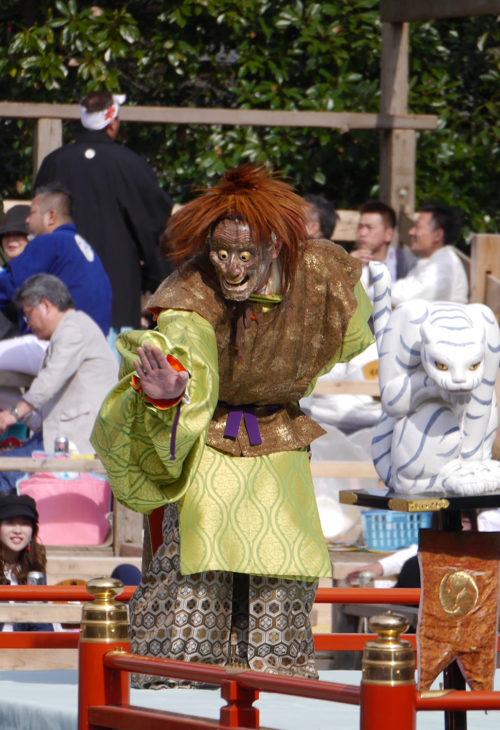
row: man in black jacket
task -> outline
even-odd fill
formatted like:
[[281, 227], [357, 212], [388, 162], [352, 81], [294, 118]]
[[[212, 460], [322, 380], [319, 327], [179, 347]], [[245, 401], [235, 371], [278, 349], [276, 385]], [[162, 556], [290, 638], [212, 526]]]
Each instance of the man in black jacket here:
[[119, 127], [119, 107], [125, 100], [124, 95], [114, 95], [106, 91], [93, 91], [81, 101], [81, 121], [85, 130], [75, 143], [64, 146], [49, 154], [43, 161], [35, 180], [35, 188], [56, 180], [66, 185], [72, 193], [74, 204], [74, 218], [77, 229], [98, 253], [111, 281], [113, 293], [112, 327], [117, 333], [124, 328], [140, 328], [140, 300], [144, 282], [153, 290], [166, 270], [159, 253], [158, 238], [170, 214], [172, 204], [168, 195], [161, 189], [149, 164], [128, 148], [115, 142]]

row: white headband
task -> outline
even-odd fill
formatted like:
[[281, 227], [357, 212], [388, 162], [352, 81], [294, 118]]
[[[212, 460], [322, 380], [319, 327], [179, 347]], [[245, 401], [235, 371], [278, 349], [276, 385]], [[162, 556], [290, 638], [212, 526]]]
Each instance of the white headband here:
[[105, 110], [89, 113], [84, 106], [80, 105], [81, 123], [86, 129], [93, 130], [99, 130], [103, 129], [114, 119], [118, 116], [119, 108], [126, 100], [126, 95], [122, 94], [113, 95], [113, 103]]

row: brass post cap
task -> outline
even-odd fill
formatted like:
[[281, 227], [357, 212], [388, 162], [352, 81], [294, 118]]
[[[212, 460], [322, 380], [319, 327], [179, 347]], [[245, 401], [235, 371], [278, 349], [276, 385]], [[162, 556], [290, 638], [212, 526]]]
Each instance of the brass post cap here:
[[415, 680], [415, 657], [413, 648], [408, 641], [401, 641], [400, 636], [409, 626], [409, 621], [405, 616], [389, 612], [369, 618], [368, 624], [370, 629], [378, 634], [377, 638], [366, 642], [363, 652], [362, 666], [363, 674], [363, 684], [377, 684], [393, 686], [409, 684], [413, 684]]
[[124, 585], [122, 581], [118, 579], [109, 577], [101, 577], [89, 580], [86, 585], [87, 591], [99, 601], [111, 601], [122, 592]]
[[368, 621], [368, 625], [371, 631], [378, 634], [381, 640], [392, 641], [398, 641], [400, 634], [405, 632], [409, 627], [409, 621], [405, 616], [387, 611], [386, 613], [371, 617]]
[[100, 577], [88, 581], [86, 586], [89, 593], [94, 596], [94, 600], [84, 605], [83, 608], [80, 641], [98, 641], [105, 642], [120, 641], [128, 639], [128, 607], [124, 603], [114, 600], [123, 591], [123, 581], [108, 577]]

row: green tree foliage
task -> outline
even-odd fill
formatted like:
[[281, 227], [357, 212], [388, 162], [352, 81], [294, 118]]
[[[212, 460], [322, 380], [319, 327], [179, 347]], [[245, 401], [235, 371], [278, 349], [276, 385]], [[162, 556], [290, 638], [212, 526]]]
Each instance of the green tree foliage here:
[[434, 113], [440, 117], [439, 131], [421, 133], [417, 145], [417, 189], [420, 197], [440, 198], [462, 209], [469, 230], [495, 232], [500, 230], [497, 216], [500, 200], [496, 176], [496, 166], [500, 150], [500, 133], [498, 123], [500, 107], [500, 26], [496, 15], [472, 18], [412, 24], [410, 106], [413, 113]]
[[[307, 0], [137, 0], [111, 0], [101, 5], [73, 0], [4, 0], [0, 14], [0, 98], [11, 101], [75, 102], [89, 90], [102, 87], [127, 93], [128, 104], [331, 111], [378, 111], [381, 32], [377, 0], [314, 2]], [[412, 24], [410, 109], [415, 113], [434, 113], [440, 116], [440, 130], [419, 134], [417, 164], [418, 198], [438, 197], [461, 207], [469, 225], [476, 230], [496, 230], [497, 193], [493, 171], [498, 144], [499, 28], [495, 17], [487, 17]], [[227, 167], [249, 160], [264, 162], [285, 172], [299, 190], [324, 194], [342, 207], [355, 207], [378, 192], [378, 135], [372, 131], [342, 131], [322, 129], [128, 124], [123, 127], [119, 138], [151, 161], [161, 181], [178, 202], [189, 198], [193, 187], [211, 183]], [[30, 195], [33, 122], [2, 119], [0, 194]], [[65, 142], [78, 135], [79, 124], [65, 124]]]

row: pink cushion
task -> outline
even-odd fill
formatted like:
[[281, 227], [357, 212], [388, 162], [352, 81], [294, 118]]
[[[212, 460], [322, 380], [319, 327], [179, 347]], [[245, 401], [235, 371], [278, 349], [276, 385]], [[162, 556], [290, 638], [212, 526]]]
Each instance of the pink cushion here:
[[39, 472], [21, 478], [17, 483], [19, 493], [29, 495], [35, 500], [40, 517], [39, 540], [46, 545], [98, 545], [103, 543], [108, 535], [110, 524], [106, 516], [110, 509], [110, 485], [105, 479], [94, 474], [82, 473], [73, 478], [63, 473], [59, 474]]

